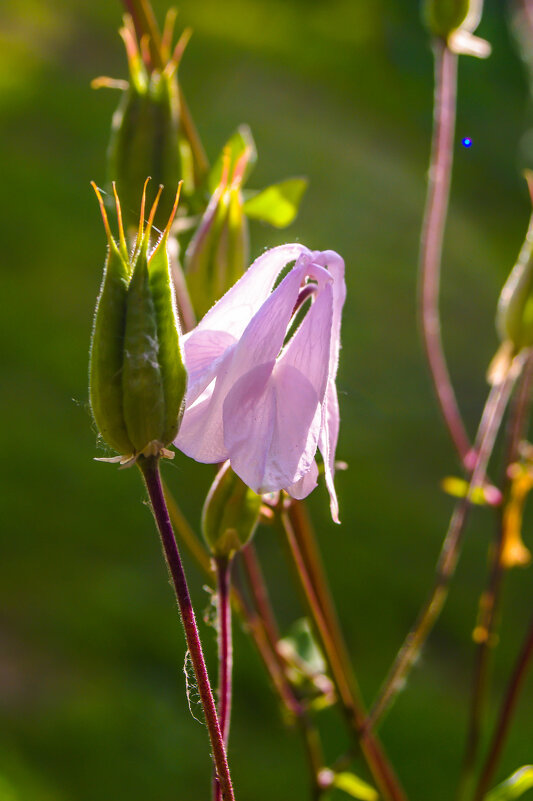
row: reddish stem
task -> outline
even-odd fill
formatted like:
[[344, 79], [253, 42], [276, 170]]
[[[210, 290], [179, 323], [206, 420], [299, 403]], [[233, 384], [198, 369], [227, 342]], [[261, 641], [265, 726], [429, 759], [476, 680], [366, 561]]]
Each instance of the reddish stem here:
[[193, 667], [211, 743], [215, 765], [224, 801], [235, 801], [222, 733], [220, 728], [195, 617], [184, 571], [166, 505], [160, 477], [158, 457], [140, 458], [138, 461], [149, 495], [155, 520], [159, 531], [166, 561], [171, 576], [179, 606], [189, 652]]
[[443, 239], [447, 213], [453, 160], [453, 142], [454, 138], [457, 73], [457, 55], [449, 50], [444, 40], [437, 39], [434, 44], [435, 62], [435, 80], [434, 123], [425, 212], [421, 236], [419, 272], [422, 334], [427, 358], [436, 395], [443, 417], [460, 458], [467, 469], [471, 469], [470, 442], [463, 423], [449, 374], [441, 340], [439, 306], [440, 273]]

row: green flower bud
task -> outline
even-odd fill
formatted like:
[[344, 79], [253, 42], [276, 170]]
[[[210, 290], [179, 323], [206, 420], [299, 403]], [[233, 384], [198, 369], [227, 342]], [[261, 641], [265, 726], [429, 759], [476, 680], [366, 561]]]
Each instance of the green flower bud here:
[[178, 183], [183, 178], [185, 195], [192, 194], [205, 175], [204, 156], [177, 82], [177, 70], [191, 31], [184, 31], [171, 56], [169, 45], [171, 40], [174, 14], [168, 14], [163, 43], [157, 51], [159, 67], [153, 66], [147, 52], [149, 43], [145, 37], [138, 43], [133, 23], [129, 15], [124, 16], [124, 26], [120, 31], [127, 53], [130, 80], [126, 82], [101, 78], [94, 81], [93, 86], [114, 86], [123, 89], [121, 101], [113, 116], [111, 137], [108, 152], [108, 164], [109, 180], [115, 181], [122, 203], [127, 227], [136, 227], [138, 203], [147, 174], [154, 179], [154, 189], [148, 191], [147, 204], [153, 203], [156, 186], [164, 185], [155, 220], [155, 228], [163, 228], [171, 212]]
[[[532, 213], [527, 234], [516, 264], [513, 268], [501, 292], [497, 308], [496, 323], [498, 332], [503, 342], [511, 342], [515, 354], [523, 349], [533, 346], [533, 215]], [[527, 170], [525, 175], [533, 202], [533, 172]]]
[[466, 18], [469, 10], [470, 0], [424, 0], [422, 8], [422, 13], [424, 22], [429, 31], [434, 35], [446, 38], [452, 31], [460, 27]]
[[202, 514], [202, 533], [211, 552], [215, 557], [228, 557], [243, 547], [252, 537], [258, 522], [262, 498], [247, 486], [232, 470], [228, 460], [219, 471], [207, 495]]
[[432, 35], [446, 40], [448, 48], [454, 52], [460, 54], [472, 55], [481, 58], [487, 58], [491, 52], [490, 43], [472, 34], [481, 20], [483, 0], [423, 0], [422, 9], [422, 15], [424, 23]]
[[145, 189], [143, 193], [137, 242], [132, 254], [128, 253], [123, 227], [120, 201], [114, 187], [119, 229], [118, 244], [111, 234], [106, 212], [100, 193], [93, 183], [99, 201], [109, 246], [102, 285], [96, 308], [90, 355], [90, 402], [96, 425], [103, 439], [122, 456], [122, 461], [134, 461], [138, 455], [170, 454], [164, 449], [175, 439], [181, 419], [186, 388], [186, 373], [181, 352], [178, 323], [166, 247], [171, 224], [177, 208], [179, 189], [164, 232], [153, 250], [148, 254], [151, 231], [161, 191], [157, 195], [150, 212], [148, 223], [144, 227]]
[[245, 151], [232, 166], [229, 151], [226, 151], [220, 182], [215, 189], [197, 230], [185, 253], [185, 267], [188, 289], [197, 317], [202, 317], [210, 308], [240, 277], [248, 265], [249, 245], [248, 223], [243, 209], [242, 182], [249, 162], [249, 150]]

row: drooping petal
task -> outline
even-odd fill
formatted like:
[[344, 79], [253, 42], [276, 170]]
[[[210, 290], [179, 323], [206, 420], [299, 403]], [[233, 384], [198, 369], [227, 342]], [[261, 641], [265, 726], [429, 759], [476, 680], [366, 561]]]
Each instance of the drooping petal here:
[[[235, 345], [230, 344], [210, 365], [204, 357], [210, 352], [214, 355], [219, 352], [218, 344], [232, 341], [233, 335], [223, 331], [212, 331], [201, 327], [204, 321], [192, 332], [185, 344], [186, 365], [190, 357], [196, 370], [190, 384], [185, 415], [175, 444], [188, 455], [201, 462], [216, 462], [228, 458], [223, 433], [223, 408], [226, 397], [238, 381], [254, 367], [269, 362], [274, 366], [274, 361], [279, 354], [305, 272], [303, 260], [300, 266], [291, 270], [276, 289], [268, 295]], [[193, 357], [197, 351], [198, 357], [197, 362]], [[271, 276], [271, 284], [276, 279]]]
[[318, 474], [319, 472], [315, 459], [313, 462], [309, 470], [295, 483], [285, 488], [286, 492], [292, 497], [298, 500], [304, 499], [306, 497], [314, 490], [317, 485]]
[[268, 251], [257, 258], [240, 280], [222, 297], [204, 317], [191, 334], [191, 338], [198, 332], [206, 330], [225, 331], [237, 339], [241, 336], [251, 319], [261, 307], [269, 295], [277, 277], [283, 268], [303, 254], [310, 254], [309, 250], [302, 245], [297, 243], [279, 246]]
[[224, 404], [224, 440], [234, 471], [254, 490], [259, 493], [274, 491], [294, 484], [311, 469], [316, 451], [320, 427], [320, 409], [316, 393], [305, 375], [292, 366], [265, 364], [252, 369], [239, 380], [228, 394]]
[[330, 496], [330, 504], [331, 514], [334, 522], [339, 523], [339, 507], [333, 480], [335, 463], [335, 452], [337, 443], [339, 427], [339, 411], [336, 387], [334, 380], [329, 380], [323, 407], [323, 422], [321, 426], [319, 441], [319, 448], [324, 461], [326, 485]]

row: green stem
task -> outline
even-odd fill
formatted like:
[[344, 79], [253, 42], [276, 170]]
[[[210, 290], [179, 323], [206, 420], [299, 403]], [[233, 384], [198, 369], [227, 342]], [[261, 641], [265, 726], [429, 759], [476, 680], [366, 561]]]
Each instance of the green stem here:
[[219, 724], [213, 695], [208, 675], [193, 608], [183, 567], [166, 506], [159, 470], [159, 457], [141, 457], [138, 461], [149, 495], [154, 516], [160, 535], [166, 561], [171, 576], [179, 606], [189, 653], [193, 667], [211, 744], [215, 766], [224, 801], [235, 801], [222, 733]]

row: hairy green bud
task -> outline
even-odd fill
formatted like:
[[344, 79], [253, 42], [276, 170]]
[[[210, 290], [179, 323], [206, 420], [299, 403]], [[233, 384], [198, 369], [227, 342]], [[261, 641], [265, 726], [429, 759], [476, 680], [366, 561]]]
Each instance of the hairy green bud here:
[[115, 81], [105, 78], [99, 78], [92, 82], [94, 87], [113, 86], [121, 89], [123, 93], [120, 103], [113, 116], [110, 142], [108, 152], [108, 171], [110, 181], [115, 181], [123, 206], [126, 227], [136, 227], [138, 203], [146, 177], [150, 175], [154, 179], [153, 189], [148, 189], [147, 205], [152, 204], [155, 197], [155, 186], [164, 185], [154, 223], [156, 227], [162, 229], [171, 212], [178, 183], [183, 179], [185, 195], [192, 194], [205, 177], [206, 165], [204, 156], [178, 84], [177, 70], [190, 35], [190, 29], [185, 30], [171, 55], [170, 48], [175, 13], [169, 12], [163, 41], [158, 50], [158, 65], [154, 66], [147, 54], [150, 44], [144, 36], [139, 45], [131, 17], [126, 15], [120, 33], [125, 45], [128, 62], [129, 81]]
[[228, 557], [243, 547], [251, 538], [257, 525], [262, 501], [261, 496], [252, 491], [233, 471], [228, 460], [219, 471], [207, 495], [202, 514], [202, 533], [211, 552], [215, 557]]
[[[497, 307], [496, 324], [501, 339], [511, 343], [515, 354], [523, 349], [533, 346], [533, 214], [532, 214], [525, 240], [516, 263], [502, 289]], [[533, 172], [526, 171], [525, 175], [533, 203]]]
[[179, 328], [166, 248], [170, 227], [177, 208], [179, 189], [164, 232], [153, 250], [149, 253], [150, 236], [161, 190], [156, 197], [150, 212], [148, 223], [144, 226], [145, 189], [143, 193], [137, 241], [131, 256], [128, 251], [123, 228], [121, 206], [114, 186], [119, 229], [119, 242], [112, 237], [102, 197], [93, 183], [99, 201], [109, 246], [102, 285], [96, 308], [90, 355], [90, 402], [96, 425], [103, 439], [121, 455], [122, 461], [134, 461], [138, 455], [170, 454], [165, 450], [178, 433], [186, 387], [186, 373], [181, 352]]

